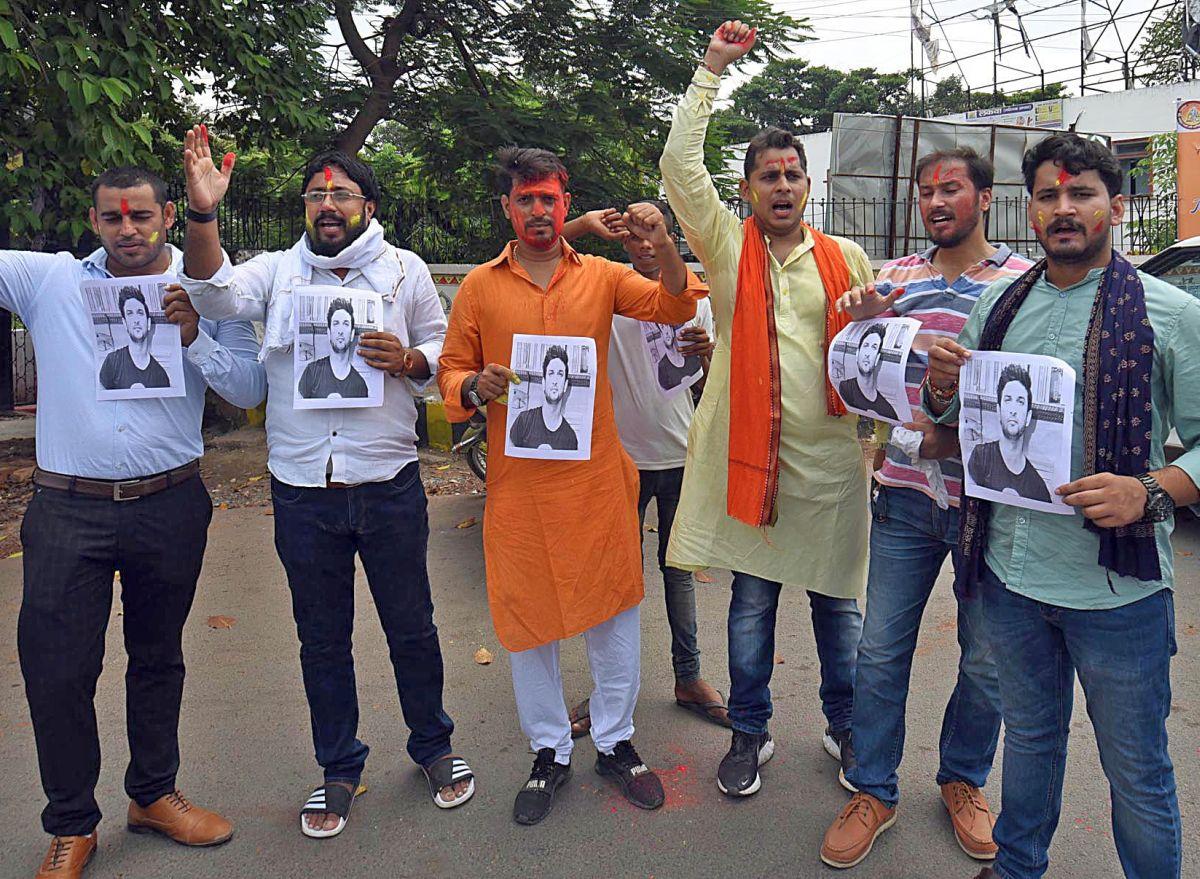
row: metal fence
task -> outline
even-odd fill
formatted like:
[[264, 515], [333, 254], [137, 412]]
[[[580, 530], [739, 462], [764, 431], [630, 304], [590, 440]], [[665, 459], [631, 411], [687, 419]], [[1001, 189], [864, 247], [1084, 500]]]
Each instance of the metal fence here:
[[[472, 207], [385, 204], [377, 215], [390, 240], [419, 254], [427, 263], [481, 263], [494, 257], [511, 237], [511, 228], [496, 199]], [[817, 199], [805, 205], [805, 220], [817, 229], [854, 240], [875, 260], [893, 259], [929, 247], [915, 200]], [[260, 251], [287, 249], [303, 234], [304, 210], [297, 196], [259, 195], [234, 191], [224, 200], [218, 210], [222, 244], [235, 260]], [[1128, 199], [1124, 221], [1114, 229], [1114, 245], [1125, 254], [1142, 255], [1154, 254], [1174, 242], [1176, 231], [1176, 204], [1174, 198], [1135, 196]], [[1029, 224], [1027, 198], [994, 200], [985, 220], [988, 240], [1004, 244], [1029, 257], [1042, 255]], [[36, 375], [32, 346], [23, 328], [13, 328], [13, 404], [28, 404], [36, 401]], [[620, 250], [608, 242], [588, 242], [587, 249], [619, 259]], [[181, 245], [187, 221], [183, 217], [183, 199], [178, 199], [180, 220], [168, 238]], [[727, 205], [741, 217], [749, 216], [749, 204], [736, 199]], [[678, 234], [681, 253], [691, 256], [684, 235]], [[79, 242], [82, 254], [96, 247], [95, 241]]]
[[[476, 264], [493, 258], [511, 237], [511, 229], [496, 199], [471, 207], [385, 204], [377, 215], [390, 240], [417, 253], [428, 263]], [[805, 205], [805, 220], [819, 230], [856, 240], [872, 259], [893, 259], [930, 246], [921, 222], [917, 202], [912, 199], [816, 199]], [[218, 209], [222, 244], [233, 255], [288, 248], [303, 234], [304, 212], [298, 198], [238, 195], [226, 199]], [[1154, 254], [1175, 241], [1176, 205], [1174, 198], [1136, 196], [1128, 198], [1125, 219], [1114, 231], [1114, 245], [1124, 253], [1136, 255]], [[988, 240], [1006, 244], [1019, 253], [1035, 256], [1041, 252], [1029, 223], [1027, 198], [995, 199], [985, 218]], [[727, 204], [742, 217], [749, 216], [749, 204], [737, 199]], [[182, 241], [186, 221], [181, 220], [169, 237], [178, 244]], [[681, 251], [689, 253], [683, 234], [679, 235]]]

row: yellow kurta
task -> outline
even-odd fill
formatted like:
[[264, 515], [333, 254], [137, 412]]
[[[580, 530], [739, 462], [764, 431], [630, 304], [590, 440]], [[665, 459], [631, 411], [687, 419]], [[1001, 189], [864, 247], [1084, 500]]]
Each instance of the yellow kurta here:
[[627, 267], [593, 256], [581, 256], [564, 243], [564, 256], [547, 290], [540, 289], [514, 258], [512, 242], [498, 258], [471, 271], [462, 282], [453, 305], [438, 370], [438, 382], [450, 421], [465, 421], [472, 413], [461, 405], [462, 383], [489, 363], [510, 365], [513, 334], [583, 336], [595, 339], [598, 362], [590, 461], [550, 461], [507, 457], [504, 452], [507, 407], [497, 402], [488, 404], [488, 472], [484, 527], [484, 550], [489, 603], [498, 639], [508, 651], [520, 651], [579, 634], [639, 603], [644, 593], [637, 507], [638, 474], [618, 438], [606, 368], [613, 314], [649, 321], [681, 323], [691, 319], [705, 288], [689, 273], [689, 289], [677, 298]]
[[[701, 67], [677, 109], [661, 164], [666, 193], [690, 246], [706, 269], [718, 340], [704, 393], [691, 425], [684, 484], [667, 555], [668, 564], [687, 569], [720, 567], [802, 587], [835, 597], [860, 597], [864, 590], [868, 557], [869, 517], [866, 474], [854, 416], [832, 417], [826, 414], [824, 341], [826, 297], [812, 251], [811, 236], [780, 264], [769, 256], [781, 368], [782, 421], [777, 519], [773, 527], [754, 528], [726, 515], [726, 498], [729, 421], [730, 348], [739, 261], [743, 237], [741, 220], [724, 206], [703, 163], [703, 143], [720, 79]], [[855, 285], [874, 280], [870, 263], [860, 246], [838, 237]]]

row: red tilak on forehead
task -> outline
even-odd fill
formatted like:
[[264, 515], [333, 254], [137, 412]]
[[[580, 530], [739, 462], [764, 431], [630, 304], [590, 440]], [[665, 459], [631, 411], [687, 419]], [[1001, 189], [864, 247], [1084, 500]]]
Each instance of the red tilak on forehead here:
[[1061, 186], [1075, 176], [1069, 172], [1066, 168], [1061, 168], [1056, 180], [1056, 186]]
[[328, 190], [333, 188], [333, 183], [332, 179], [333, 175], [331, 168], [328, 166], [324, 166], [323, 171], [327, 191]]
[[130, 210], [129, 205], [127, 199], [123, 197], [120, 201], [120, 211], [123, 216], [127, 216], [130, 214]]
[[940, 181], [942, 165], [939, 162], [935, 167], [932, 179], [932, 184], [935, 186], [939, 185]]

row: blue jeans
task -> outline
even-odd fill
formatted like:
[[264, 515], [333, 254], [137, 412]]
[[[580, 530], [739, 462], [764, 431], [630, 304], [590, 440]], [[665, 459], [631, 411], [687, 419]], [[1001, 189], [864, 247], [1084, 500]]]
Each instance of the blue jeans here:
[[[744, 573], [734, 572], [728, 626], [730, 686], [729, 715], [734, 729], [751, 734], [760, 734], [766, 731], [773, 710], [769, 685], [774, 666], [776, 620], [781, 584]], [[834, 599], [808, 590], [821, 677], [820, 694], [823, 712], [831, 729], [837, 733], [849, 728], [853, 711], [856, 651], [862, 628], [862, 618], [855, 599]]]
[[1178, 879], [1181, 873], [1181, 821], [1172, 762], [1168, 756], [1166, 722], [1171, 707], [1170, 658], [1175, 652], [1173, 593], [1164, 588], [1131, 604], [1108, 610], [1072, 610], [1035, 601], [1011, 592], [987, 569], [980, 585], [996, 657], [1006, 731], [1001, 814], [993, 834], [999, 850], [994, 869], [1005, 879], [1036, 879], [1048, 871], [1047, 852], [1059, 820], [1075, 677], [1079, 677], [1095, 732], [1102, 766], [1110, 786], [1113, 838], [1127, 879]]
[[323, 768], [325, 781], [358, 781], [370, 749], [357, 738], [358, 712], [355, 673], [351, 649], [354, 612], [355, 553], [361, 558], [379, 618], [386, 636], [403, 714], [410, 731], [407, 747], [410, 757], [421, 766], [449, 753], [453, 725], [442, 706], [443, 668], [426, 566], [428, 527], [425, 496], [416, 461], [391, 480], [345, 488], [308, 488], [291, 486], [272, 478], [276, 547], [287, 574], [299, 639], [302, 673], [310, 711], [316, 759]]
[[[856, 764], [845, 773], [852, 785], [894, 807], [899, 799], [897, 770], [902, 758], [905, 733], [905, 713], [912, 664], [921, 618], [947, 554], [955, 553], [958, 530], [958, 510], [940, 510], [932, 499], [914, 489], [879, 487], [874, 492], [870, 566], [863, 634], [858, 649], [853, 737]], [[957, 635], [960, 653], [956, 686], [946, 707], [939, 742], [940, 759], [937, 784], [960, 781], [983, 788], [992, 766], [1000, 729], [999, 684], [984, 625], [982, 599], [977, 595], [958, 602]]]
[[646, 509], [653, 498], [656, 502], [658, 517], [658, 560], [663, 579], [668, 623], [672, 636], [672, 660], [676, 684], [691, 684], [700, 678], [700, 653], [697, 641], [697, 620], [694, 582], [691, 572], [666, 565], [666, 553], [682, 486], [684, 469], [681, 467], [659, 471], [640, 470], [639, 519], [643, 534]]

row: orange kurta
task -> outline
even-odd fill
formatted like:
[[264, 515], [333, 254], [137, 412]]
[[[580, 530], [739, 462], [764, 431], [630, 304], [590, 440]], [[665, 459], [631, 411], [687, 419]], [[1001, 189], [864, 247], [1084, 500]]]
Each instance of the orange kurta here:
[[487, 406], [489, 456], [483, 536], [489, 604], [499, 641], [510, 651], [522, 651], [578, 634], [641, 602], [644, 590], [637, 509], [638, 474], [618, 439], [607, 372], [612, 315], [619, 314], [640, 320], [679, 324], [694, 317], [696, 300], [707, 292], [691, 272], [687, 291], [677, 298], [624, 265], [578, 253], [564, 243], [564, 255], [547, 290], [540, 289], [515, 259], [513, 241], [497, 258], [471, 271], [463, 281], [454, 300], [437, 376], [449, 421], [465, 421], [472, 413], [461, 405], [462, 382], [489, 363], [510, 365], [513, 334], [580, 336], [594, 338], [598, 362], [590, 461], [548, 461], [506, 457], [504, 451], [507, 407], [495, 401]]

